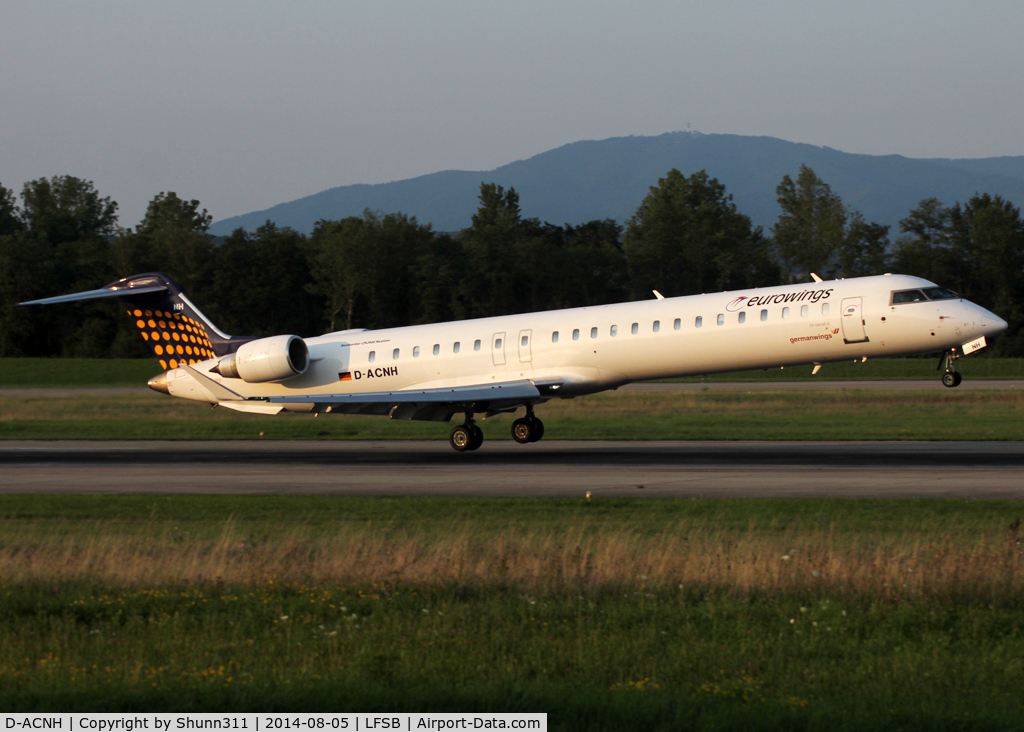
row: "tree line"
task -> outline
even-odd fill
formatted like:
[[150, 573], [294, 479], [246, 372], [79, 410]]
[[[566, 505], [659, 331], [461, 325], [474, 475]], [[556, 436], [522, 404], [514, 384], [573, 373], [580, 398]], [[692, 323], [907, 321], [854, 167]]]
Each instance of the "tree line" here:
[[119, 227], [116, 202], [100, 195], [91, 182], [66, 175], [26, 182], [19, 196], [0, 184], [0, 356], [146, 357], [144, 346], [114, 303], [96, 302], [46, 308], [14, 308], [21, 301], [95, 288], [126, 275], [155, 270], [169, 273], [189, 296], [224, 332], [249, 335], [292, 333], [304, 336], [357, 327], [376, 328], [611, 303], [652, 297], [652, 289], [673, 296], [809, 281], [811, 271], [826, 279], [893, 272], [923, 276], [995, 311], [1011, 325], [991, 350], [1002, 355], [1024, 355], [1020, 302], [1024, 294], [1024, 226], [1019, 209], [1000, 197], [981, 193], [951, 206], [926, 198], [901, 221], [894, 241], [888, 226], [867, 222], [809, 168], [803, 165], [795, 177], [785, 176], [776, 189], [782, 214], [768, 234], [737, 209], [724, 185], [701, 170], [688, 176], [671, 169], [649, 192], [625, 226], [609, 219], [562, 226], [523, 217], [516, 190], [482, 182], [478, 207], [468, 228], [452, 233], [436, 232], [407, 214], [367, 211], [361, 216], [318, 221], [309, 235], [267, 222], [252, 233], [239, 229], [221, 239], [207, 234], [212, 218], [200, 203], [166, 191], [155, 196], [135, 229]]

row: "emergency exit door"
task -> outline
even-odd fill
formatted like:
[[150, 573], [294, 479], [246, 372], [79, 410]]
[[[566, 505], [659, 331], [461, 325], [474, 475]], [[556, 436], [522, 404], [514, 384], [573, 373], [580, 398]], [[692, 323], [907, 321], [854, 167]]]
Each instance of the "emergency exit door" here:
[[495, 333], [492, 337], [492, 351], [493, 365], [498, 366], [505, 365], [506, 361], [505, 356], [505, 332]]

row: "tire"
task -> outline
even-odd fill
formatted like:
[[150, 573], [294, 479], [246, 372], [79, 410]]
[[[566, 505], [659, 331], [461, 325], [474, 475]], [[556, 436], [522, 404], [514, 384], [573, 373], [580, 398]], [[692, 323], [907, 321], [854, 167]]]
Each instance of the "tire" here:
[[945, 372], [941, 379], [944, 386], [951, 388], [957, 386], [960, 382], [959, 374], [955, 372]]
[[530, 442], [537, 442], [542, 439], [544, 432], [544, 423], [539, 419], [535, 417], [533, 419], [533, 429]]
[[521, 418], [514, 421], [511, 428], [511, 434], [513, 439], [520, 444], [525, 444], [532, 441], [536, 430], [534, 423], [527, 418]]
[[959, 372], [955, 372], [955, 381], [953, 385], [955, 387], [960, 385], [962, 381], [962, 376]]
[[484, 435], [481, 428], [475, 424], [471, 426], [472, 438], [470, 445], [468, 449], [472, 451], [479, 449], [482, 445], [484, 441]]
[[473, 432], [465, 425], [458, 425], [452, 429], [449, 437], [449, 441], [452, 448], [459, 452], [463, 452], [473, 449], [471, 446], [473, 442]]

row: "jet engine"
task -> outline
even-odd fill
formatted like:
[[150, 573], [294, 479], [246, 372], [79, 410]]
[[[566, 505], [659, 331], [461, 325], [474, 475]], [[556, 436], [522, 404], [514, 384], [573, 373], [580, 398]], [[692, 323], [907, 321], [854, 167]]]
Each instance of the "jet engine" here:
[[306, 373], [310, 362], [308, 348], [302, 339], [294, 335], [282, 335], [252, 341], [244, 344], [234, 353], [222, 358], [212, 370], [228, 378], [239, 378], [249, 383], [259, 383], [283, 380]]

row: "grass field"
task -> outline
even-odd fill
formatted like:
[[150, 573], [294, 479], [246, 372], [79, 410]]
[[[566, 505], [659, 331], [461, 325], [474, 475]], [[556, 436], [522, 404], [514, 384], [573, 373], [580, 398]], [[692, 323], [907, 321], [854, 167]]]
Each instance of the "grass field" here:
[[[144, 386], [147, 380], [162, 371], [154, 359], [129, 360], [121, 359], [68, 359], [0, 358], [0, 388], [135, 386]], [[811, 377], [811, 366], [782, 369], [759, 370], [680, 379], [687, 382], [700, 381], [714, 382], [755, 381], [838, 380], [938, 379], [935, 358], [914, 359], [905, 358], [872, 360], [865, 363], [848, 362], [825, 364], [818, 376]], [[1024, 379], [1024, 358], [990, 358], [973, 356], [957, 360], [957, 367], [967, 379]]]
[[[1024, 501], [796, 499], [626, 499], [604, 500], [305, 497], [0, 495], [0, 709], [7, 711], [545, 711], [553, 729], [582, 730], [1021, 730], [1024, 711]], [[852, 386], [838, 392], [614, 392], [539, 407], [549, 439], [1024, 439], [1024, 396], [1011, 391], [870, 392]], [[381, 418], [242, 415], [139, 390], [105, 396], [76, 393], [0, 395], [0, 439], [259, 439], [444, 438], [450, 425], [391, 421]], [[147, 360], [125, 382], [114, 362], [79, 368], [69, 384], [64, 367], [14, 373], [0, 359], [0, 386], [138, 386], [156, 371]], [[481, 423], [488, 438], [508, 438], [508, 417]], [[907, 361], [899, 366], [935, 377], [934, 364]], [[993, 372], [975, 378], [1019, 378], [1009, 363]]]
[[73, 358], [65, 359], [25, 358], [0, 358], [0, 388], [80, 387], [129, 386], [145, 386], [147, 380], [163, 371], [155, 359], [95, 359]]
[[1024, 563], [1020, 541], [1024, 503], [1007, 501], [787, 499], [611, 500], [271, 497], [0, 496], [0, 709], [25, 710], [546, 711], [553, 729], [593, 730], [714, 729], [1019, 729], [1024, 706]]
[[[835, 391], [679, 392], [613, 392], [541, 405], [536, 411], [546, 424], [546, 439], [815, 440], [1024, 440], [1024, 392], [1001, 390], [872, 391], [849, 388]], [[395, 421], [380, 417], [286, 414], [270, 417], [241, 414], [145, 391], [108, 395], [0, 395], [0, 439], [259, 439], [261, 434], [267, 439], [446, 439], [451, 424]], [[510, 416], [479, 422], [488, 439], [509, 439]]]

